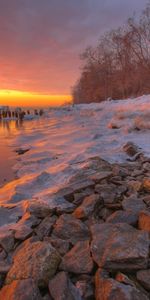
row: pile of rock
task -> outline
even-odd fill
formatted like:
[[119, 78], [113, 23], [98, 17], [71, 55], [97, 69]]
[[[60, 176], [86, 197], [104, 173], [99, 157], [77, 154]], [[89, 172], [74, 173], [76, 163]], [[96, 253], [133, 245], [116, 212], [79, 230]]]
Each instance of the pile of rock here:
[[109, 299], [128, 300], [134, 299], [139, 300], [150, 299], [150, 254], [149, 250], [150, 242], [150, 161], [139, 155], [136, 161], [125, 164], [110, 164], [99, 158], [91, 159], [91, 168], [86, 169], [84, 176], [79, 177], [70, 182], [69, 187], [61, 190], [51, 198], [47, 196], [45, 199], [27, 202], [25, 215], [11, 228], [5, 232], [0, 232], [0, 299], [11, 300], [51, 300], [74, 300], [89, 299], [105, 300]]

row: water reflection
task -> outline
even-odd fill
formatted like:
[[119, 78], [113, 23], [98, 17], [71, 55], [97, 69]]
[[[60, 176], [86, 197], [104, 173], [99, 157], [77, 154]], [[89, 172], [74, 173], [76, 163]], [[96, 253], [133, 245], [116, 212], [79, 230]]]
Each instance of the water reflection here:
[[13, 147], [12, 138], [17, 135], [17, 131], [18, 133], [25, 128], [24, 127], [23, 121], [19, 120], [0, 120], [0, 167], [1, 165], [0, 172], [0, 186], [1, 186], [5, 183], [13, 179], [14, 179], [15, 175], [13, 169], [14, 164], [15, 166], [16, 161], [15, 144]]
[[2, 134], [7, 133], [9, 134], [13, 132], [13, 134], [15, 130], [20, 131], [20, 130], [24, 130], [24, 121], [20, 119], [16, 119], [18, 120], [0, 120], [0, 130]]

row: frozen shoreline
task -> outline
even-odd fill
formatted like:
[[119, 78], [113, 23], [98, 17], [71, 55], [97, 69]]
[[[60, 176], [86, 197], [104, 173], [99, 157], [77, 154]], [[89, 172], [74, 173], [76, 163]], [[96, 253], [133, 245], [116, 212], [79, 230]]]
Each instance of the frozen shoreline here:
[[1, 205], [20, 205], [23, 201], [34, 198], [39, 199], [45, 198], [49, 195], [56, 193], [59, 189], [69, 185], [71, 181], [78, 176], [82, 176], [84, 169], [89, 165], [89, 158], [94, 157], [100, 157], [111, 163], [116, 163], [126, 162], [128, 157], [123, 150], [123, 145], [131, 141], [136, 144], [145, 156], [150, 156], [150, 96], [144, 96], [137, 99], [133, 99], [122, 101], [109, 101], [96, 104], [79, 105], [50, 109], [46, 116], [40, 120], [26, 121], [26, 125], [21, 132], [16, 132], [13, 138], [13, 143], [16, 147], [29, 148], [30, 151], [21, 156], [19, 161], [14, 168], [19, 179], [13, 181], [1, 188], [0, 199]]

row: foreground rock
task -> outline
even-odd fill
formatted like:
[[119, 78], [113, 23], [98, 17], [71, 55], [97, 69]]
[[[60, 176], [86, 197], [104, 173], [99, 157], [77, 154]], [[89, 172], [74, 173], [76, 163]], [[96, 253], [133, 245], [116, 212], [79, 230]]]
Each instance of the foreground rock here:
[[104, 268], [110, 270], [123, 270], [130, 271], [142, 269], [147, 267], [148, 263], [149, 251], [149, 237], [148, 233], [143, 231], [139, 231], [128, 224], [123, 223], [121, 224], [114, 224], [116, 225], [108, 224], [99, 224], [93, 225], [91, 229], [92, 235], [93, 240], [91, 246], [92, 255], [94, 260], [98, 265], [99, 267]]
[[74, 216], [67, 214], [63, 214], [65, 215], [60, 216], [56, 223], [54, 227], [53, 234], [53, 235], [57, 237], [65, 240], [69, 240], [72, 244], [74, 244], [78, 241], [85, 240], [89, 239], [89, 232], [88, 228], [84, 223], [79, 220], [77, 220]]
[[13, 265], [7, 275], [6, 280], [6, 284], [10, 284], [13, 280], [19, 280], [32, 278], [40, 287], [46, 286], [49, 280], [55, 273], [60, 262], [60, 257], [57, 251], [52, 247], [50, 243], [44, 242], [35, 242], [31, 243], [29, 239], [23, 243], [21, 247], [16, 253], [14, 257], [14, 261]]
[[121, 283], [109, 277], [109, 274], [105, 271], [101, 269], [99, 269], [96, 274], [95, 279], [95, 284], [96, 288], [95, 293], [95, 299], [98, 300], [135, 300], [147, 300], [150, 298], [145, 294], [141, 292], [141, 291], [134, 287], [126, 284]]
[[9, 285], [4, 286], [0, 292], [0, 299], [3, 300], [42, 300], [42, 298], [41, 296], [38, 288], [32, 279], [27, 279], [23, 280], [15, 280]]
[[79, 274], [86, 273], [91, 273], [93, 268], [93, 262], [90, 253], [89, 241], [79, 241], [63, 258], [60, 267], [60, 269], [73, 273]]
[[78, 290], [72, 283], [69, 278], [66, 272], [59, 272], [49, 283], [49, 290], [50, 294], [54, 300], [82, 300], [82, 299]]

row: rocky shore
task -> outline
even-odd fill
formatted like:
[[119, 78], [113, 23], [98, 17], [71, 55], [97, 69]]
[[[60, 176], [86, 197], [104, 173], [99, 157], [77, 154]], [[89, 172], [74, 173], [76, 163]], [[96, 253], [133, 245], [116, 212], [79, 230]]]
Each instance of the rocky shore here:
[[97, 157], [90, 159], [90, 163], [83, 173], [72, 180], [67, 188], [62, 189], [51, 198], [39, 200], [33, 199], [26, 202], [25, 214], [20, 218], [15, 226], [4, 231], [0, 231], [0, 300], [82, 300], [109, 300], [113, 299], [124, 300], [145, 300], [150, 299], [150, 253], [149, 249], [150, 243], [150, 159], [145, 158], [141, 153], [137, 153], [136, 149], [129, 143], [124, 149], [131, 158], [128, 163], [120, 164], [111, 164]]

